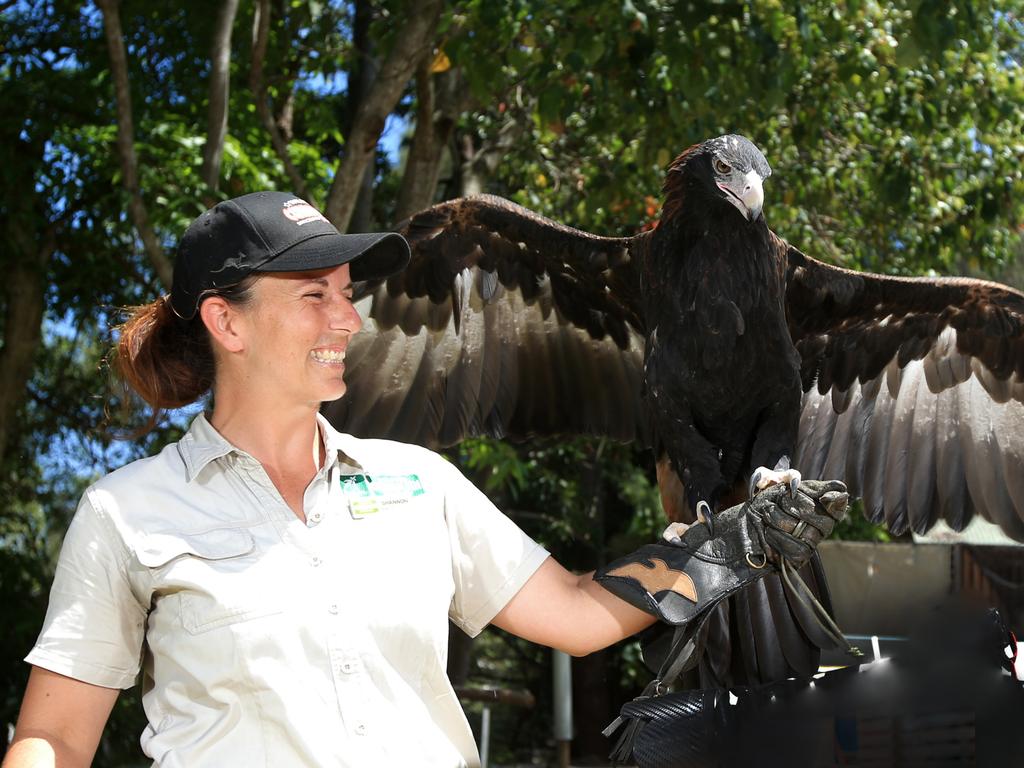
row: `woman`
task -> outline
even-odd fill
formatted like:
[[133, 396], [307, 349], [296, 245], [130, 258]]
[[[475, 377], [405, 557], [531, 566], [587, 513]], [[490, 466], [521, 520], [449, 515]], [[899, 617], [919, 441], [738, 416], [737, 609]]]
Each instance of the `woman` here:
[[[89, 765], [119, 689], [131, 687], [141, 671], [147, 724], [141, 748], [159, 766], [452, 766], [478, 763], [472, 734], [444, 671], [449, 617], [472, 636], [490, 623], [535, 642], [582, 656], [635, 633], [659, 618], [682, 624], [762, 572], [742, 564], [774, 560], [757, 521], [722, 526], [743, 536], [738, 571], [718, 557], [708, 566], [684, 546], [653, 545], [596, 579], [567, 572], [504, 516], [448, 463], [424, 448], [339, 434], [319, 414], [320, 403], [343, 396], [345, 348], [362, 323], [351, 302], [353, 281], [384, 277], [408, 262], [408, 245], [396, 234], [340, 235], [313, 207], [289, 194], [263, 191], [221, 203], [195, 220], [180, 241], [171, 294], [137, 310], [120, 331], [117, 362], [124, 379], [156, 410], [188, 404], [211, 391], [212, 412], [196, 417], [186, 435], [159, 454], [116, 470], [86, 490], [64, 542], [42, 632], [27, 660], [33, 666], [6, 767]], [[794, 542], [797, 559], [831, 529], [804, 495], [811, 516], [790, 509], [781, 530], [768, 530], [770, 544]], [[652, 552], [689, 585], [684, 592], [647, 581]]]
[[472, 635], [491, 622], [525, 638], [583, 655], [650, 625], [652, 617], [555, 563], [441, 458], [421, 448], [340, 435], [317, 413], [321, 403], [344, 395], [344, 349], [362, 324], [351, 302], [352, 281], [383, 276], [405, 265], [409, 248], [399, 235], [340, 235], [315, 209], [291, 195], [267, 192], [223, 202], [191, 224], [180, 243], [172, 294], [136, 311], [122, 329], [117, 361], [123, 376], [155, 409], [185, 405], [212, 390], [212, 414], [197, 416], [183, 440], [111, 474], [87, 490], [66, 537], [41, 638], [27, 659], [33, 666], [7, 766], [89, 765], [119, 689], [133, 686], [141, 667], [147, 725], [142, 749], [159, 765], [458, 765], [477, 761], [473, 739], [444, 670], [449, 615]]

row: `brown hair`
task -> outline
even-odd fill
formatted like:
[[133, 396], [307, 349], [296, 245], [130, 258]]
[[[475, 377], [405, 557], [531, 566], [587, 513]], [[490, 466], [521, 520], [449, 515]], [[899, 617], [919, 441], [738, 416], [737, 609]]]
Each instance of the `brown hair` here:
[[[171, 308], [169, 297], [165, 295], [149, 304], [132, 308], [126, 321], [118, 327], [120, 337], [114, 350], [114, 364], [123, 383], [154, 409], [148, 421], [136, 434], [142, 434], [153, 428], [163, 410], [181, 407], [195, 402], [213, 386], [216, 371], [215, 360], [209, 334], [198, 312], [189, 320], [182, 320]], [[236, 305], [247, 305], [252, 299], [252, 288], [260, 275], [250, 275], [238, 283], [205, 292], [200, 301], [211, 296], [219, 296]]]

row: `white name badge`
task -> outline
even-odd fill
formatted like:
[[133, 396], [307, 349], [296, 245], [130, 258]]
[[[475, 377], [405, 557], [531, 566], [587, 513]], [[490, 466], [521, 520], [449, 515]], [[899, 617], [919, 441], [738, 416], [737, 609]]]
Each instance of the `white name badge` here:
[[361, 519], [404, 504], [425, 492], [417, 474], [399, 475], [379, 475], [355, 474], [340, 476], [340, 484], [348, 505], [350, 514], [353, 519]]

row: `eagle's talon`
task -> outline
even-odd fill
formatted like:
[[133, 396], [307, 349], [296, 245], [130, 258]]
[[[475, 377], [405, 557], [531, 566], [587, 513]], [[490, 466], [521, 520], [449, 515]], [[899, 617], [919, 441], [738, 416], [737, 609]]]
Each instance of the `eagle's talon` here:
[[801, 482], [801, 476], [799, 472], [791, 469], [792, 470], [788, 470], [789, 478], [790, 497], [794, 497]]
[[706, 501], [700, 500], [697, 505], [696, 512], [697, 522], [706, 523], [709, 518], [710, 520], [711, 513], [709, 505]]
[[795, 495], [802, 479], [800, 472], [791, 468], [771, 470], [763, 466], [755, 469], [751, 477], [749, 494], [751, 498], [757, 493], [775, 484], [787, 484], [791, 497]]
[[748, 498], [753, 498], [760, 489], [760, 484], [763, 472], [761, 470], [767, 471], [764, 467], [758, 467], [751, 476], [748, 493]]
[[709, 532], [713, 537], [714, 533], [714, 529], [712, 521], [712, 513], [709, 505], [706, 501], [702, 500], [697, 503], [696, 512], [697, 521], [704, 523], [708, 528]]

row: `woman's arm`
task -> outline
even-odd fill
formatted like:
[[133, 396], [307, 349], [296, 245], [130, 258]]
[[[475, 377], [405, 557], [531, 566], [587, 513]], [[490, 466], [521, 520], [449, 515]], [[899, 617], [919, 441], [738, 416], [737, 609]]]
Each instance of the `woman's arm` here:
[[119, 693], [119, 689], [97, 686], [48, 671], [39, 667], [32, 667], [12, 743], [1, 768], [76, 768], [89, 766], [93, 758], [103, 729]]
[[524, 639], [561, 650], [575, 656], [584, 656], [639, 632], [654, 623], [654, 617], [617, 597], [593, 580], [593, 572], [580, 575], [573, 574], [549, 557], [493, 620], [493, 624]]
[[[661, 542], [640, 548], [601, 571], [599, 585], [590, 573], [575, 577], [549, 557], [494, 619], [496, 625], [526, 639], [560, 649], [574, 655], [585, 655], [652, 625], [655, 616], [675, 626], [685, 624], [738, 589], [787, 564], [796, 570], [809, 560], [819, 542], [830, 534], [836, 522], [844, 517], [849, 502], [845, 485], [838, 481], [807, 480], [796, 491], [780, 484], [759, 493], [749, 502], [717, 513], [715, 525], [689, 526], [676, 544]], [[672, 579], [666, 584], [663, 578], [671, 573]]]

